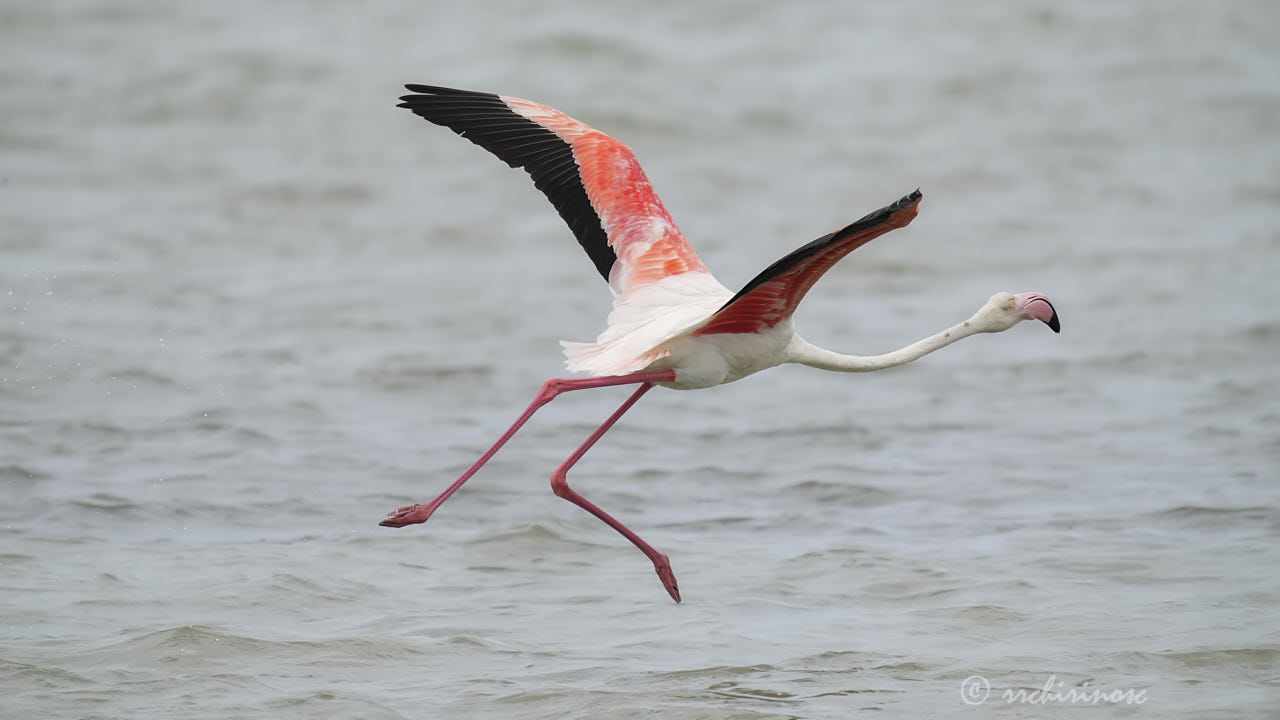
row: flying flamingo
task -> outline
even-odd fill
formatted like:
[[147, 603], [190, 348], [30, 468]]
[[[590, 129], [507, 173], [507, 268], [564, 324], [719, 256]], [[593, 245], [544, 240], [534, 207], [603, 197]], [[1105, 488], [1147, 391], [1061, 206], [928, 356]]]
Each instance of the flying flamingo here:
[[632, 152], [621, 142], [544, 105], [517, 98], [410, 83], [400, 105], [432, 123], [449, 128], [514, 167], [524, 168], [564, 219], [612, 291], [614, 303], [605, 328], [594, 343], [562, 342], [568, 370], [588, 373], [592, 377], [548, 379], [516, 422], [459, 478], [429, 503], [404, 506], [392, 512], [379, 524], [394, 528], [424, 522], [511, 438], [537, 410], [563, 392], [620, 385], [639, 386], [551, 475], [553, 493], [583, 508], [623, 535], [649, 558], [669, 595], [678, 603], [681, 597], [668, 557], [568, 485], [566, 473], [654, 384], [675, 389], [699, 389], [730, 382], [783, 363], [798, 363], [825, 370], [845, 372], [874, 371], [907, 363], [973, 334], [1001, 332], [1026, 319], [1040, 320], [1058, 333], [1059, 319], [1049, 300], [1040, 293], [996, 293], [967, 320], [891, 353], [873, 356], [842, 355], [808, 343], [795, 332], [792, 316], [799, 302], [819, 278], [847, 254], [881, 234], [907, 225], [916, 216], [922, 196], [919, 189], [851, 224], [800, 247], [765, 269], [735, 295], [711, 275], [666, 211]]

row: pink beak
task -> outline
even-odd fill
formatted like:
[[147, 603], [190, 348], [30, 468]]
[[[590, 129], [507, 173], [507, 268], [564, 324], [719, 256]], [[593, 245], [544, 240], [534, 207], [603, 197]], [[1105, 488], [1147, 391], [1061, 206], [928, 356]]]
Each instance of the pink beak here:
[[1014, 296], [1018, 304], [1022, 318], [1040, 320], [1046, 324], [1056, 333], [1060, 332], [1060, 324], [1058, 316], [1052, 304], [1044, 295], [1037, 293], [1022, 293]]

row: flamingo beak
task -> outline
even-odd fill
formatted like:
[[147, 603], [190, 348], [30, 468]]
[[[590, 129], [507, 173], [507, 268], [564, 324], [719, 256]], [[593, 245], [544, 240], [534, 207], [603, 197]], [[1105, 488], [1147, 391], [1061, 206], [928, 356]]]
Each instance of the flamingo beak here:
[[1056, 312], [1048, 301], [1044, 300], [1043, 302], [1049, 305], [1051, 313], [1049, 320], [1045, 322], [1051, 330], [1056, 333], [1060, 333], [1060, 323], [1059, 318]]
[[1021, 301], [1021, 314], [1024, 319], [1036, 319], [1042, 321], [1055, 333], [1060, 333], [1060, 321], [1055, 309], [1047, 298], [1037, 293], [1025, 293], [1016, 297]]

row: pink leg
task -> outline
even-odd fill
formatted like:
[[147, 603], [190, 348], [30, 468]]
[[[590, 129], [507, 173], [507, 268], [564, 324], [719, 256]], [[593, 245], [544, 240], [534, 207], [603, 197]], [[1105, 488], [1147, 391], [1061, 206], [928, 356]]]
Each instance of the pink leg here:
[[378, 524], [388, 527], [398, 527], [425, 522], [435, 511], [444, 502], [480, 469], [528, 420], [537, 410], [561, 393], [577, 390], [626, 384], [640, 383], [669, 382], [675, 379], [675, 370], [616, 376], [568, 379], [554, 378], [546, 381], [532, 402], [507, 431], [456, 481], [430, 502], [401, 507], [391, 513]]
[[644, 382], [605, 422], [592, 433], [589, 437], [552, 475], [551, 486], [556, 495], [577, 505], [594, 515], [628, 539], [652, 561], [663, 585], [673, 600], [680, 603], [680, 596], [676, 580], [667, 556], [659, 552], [626, 526], [573, 490], [567, 483], [567, 472], [616, 422], [628, 410], [652, 387], [652, 383]]

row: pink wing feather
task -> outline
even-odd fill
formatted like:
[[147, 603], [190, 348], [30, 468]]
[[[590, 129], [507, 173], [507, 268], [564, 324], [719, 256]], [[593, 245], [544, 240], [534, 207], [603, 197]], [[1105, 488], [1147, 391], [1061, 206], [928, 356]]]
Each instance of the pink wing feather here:
[[799, 303], [818, 279], [846, 255], [882, 234], [907, 225], [916, 217], [922, 194], [917, 190], [892, 204], [878, 210], [839, 230], [805, 245], [781, 259], [763, 271], [717, 311], [707, 323], [693, 332], [695, 336], [712, 334], [755, 333], [772, 327], [793, 314]]
[[623, 143], [552, 108], [523, 99], [431, 86], [407, 85], [416, 94], [403, 96], [401, 105], [430, 121], [447, 127], [498, 156], [512, 166], [525, 168], [553, 204], [616, 293], [627, 294], [666, 277], [693, 271], [707, 272], [704, 266], [662, 204], [632, 152]]

